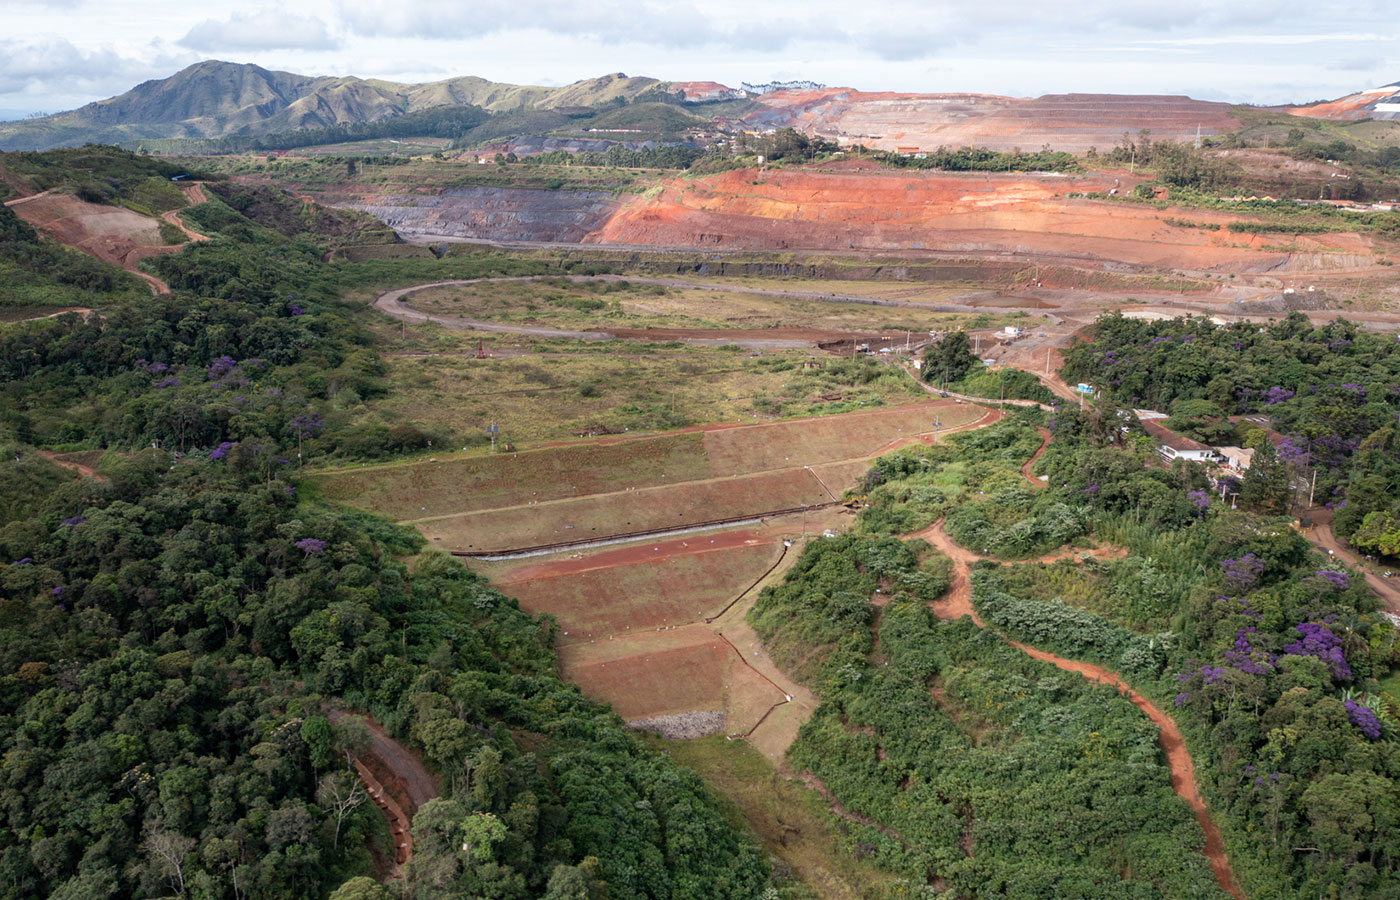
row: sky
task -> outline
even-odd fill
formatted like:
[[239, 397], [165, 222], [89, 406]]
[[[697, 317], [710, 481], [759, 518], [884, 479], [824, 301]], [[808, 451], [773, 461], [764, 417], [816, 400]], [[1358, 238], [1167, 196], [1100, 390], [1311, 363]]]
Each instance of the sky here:
[[420, 0], [304, 0], [295, 4], [105, 0], [0, 0], [0, 17], [10, 35], [0, 47], [0, 119], [61, 111], [123, 92], [144, 80], [162, 78], [200, 60], [217, 59], [312, 75], [352, 75], [415, 83], [468, 74], [510, 83], [557, 85], [618, 71], [672, 81], [713, 80], [728, 84], [800, 79], [867, 90], [974, 92], [1020, 96], [1070, 92], [1186, 94], [1201, 99], [1276, 105], [1325, 99], [1400, 80], [1400, 21], [1393, 15], [1393, 0], [1080, 0], [1074, 4], [1027, 0], [867, 0], [861, 3], [802, 0], [672, 2], [492, 0], [424, 2]]

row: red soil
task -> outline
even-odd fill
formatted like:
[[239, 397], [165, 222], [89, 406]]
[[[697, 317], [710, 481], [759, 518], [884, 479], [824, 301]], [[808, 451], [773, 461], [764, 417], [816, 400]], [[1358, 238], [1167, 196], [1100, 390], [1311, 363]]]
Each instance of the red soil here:
[[1036, 430], [1041, 435], [1042, 443], [1021, 468], [1022, 475], [1031, 485], [1038, 488], [1044, 487], [1045, 483], [1031, 473], [1031, 469], [1047, 448], [1050, 438], [1050, 431], [1037, 425]]
[[713, 535], [691, 535], [686, 539], [636, 545], [587, 557], [524, 566], [493, 582], [530, 612], [554, 615], [562, 632], [557, 642], [560, 646], [647, 629], [692, 623], [713, 616], [771, 567], [783, 551], [775, 536], [746, 532], [723, 532]]
[[157, 221], [124, 208], [92, 204], [64, 194], [51, 194], [44, 196], [36, 195], [11, 207], [21, 219], [55, 240], [131, 272], [146, 281], [157, 294], [170, 292], [162, 281], [136, 269], [136, 264], [147, 256], [178, 252], [179, 246], [166, 246], [161, 242]]
[[[865, 172], [828, 169], [737, 171], [700, 178], [670, 179], [656, 195], [637, 195], [583, 239], [585, 243], [693, 247], [743, 250], [918, 251], [1035, 255], [1073, 265], [1098, 267], [1107, 259], [1147, 268], [1210, 269], [1235, 272], [1364, 269], [1370, 265], [1371, 238], [1353, 234], [1289, 236], [1298, 253], [1263, 248], [1281, 243], [1279, 237], [1230, 234], [1223, 226], [1240, 218], [1226, 211], [1161, 210], [1142, 204], [1125, 204], [1066, 197], [1070, 193], [1130, 189], [1138, 179], [1101, 173], [1075, 177], [899, 171]], [[1184, 228], [1167, 223], [1174, 217], [1212, 224], [1219, 228]]]
[[1316, 523], [1314, 527], [1305, 532], [1305, 537], [1319, 549], [1327, 551], [1361, 573], [1370, 589], [1378, 595], [1388, 610], [1394, 614], [1400, 615], [1400, 583], [1400, 579], [1385, 579], [1363, 564], [1349, 546], [1343, 544], [1336, 536], [1332, 529], [1330, 518], [1331, 513], [1327, 510], [1314, 510], [1309, 513]]
[[[408, 862], [412, 855], [411, 819], [420, 806], [440, 794], [439, 786], [416, 755], [386, 733], [381, 725], [371, 718], [363, 717], [371, 739], [371, 745], [364, 755], [352, 761], [353, 767], [373, 801], [385, 814], [395, 846], [396, 867]], [[332, 722], [343, 718], [347, 713], [337, 710], [328, 714]]]
[[1204, 853], [1209, 860], [1219, 886], [1238, 900], [1243, 900], [1244, 894], [1234, 880], [1225, 852], [1221, 834], [1210, 819], [1206, 805], [1199, 793], [1194, 777], [1194, 767], [1181, 733], [1172, 719], [1132, 689], [1115, 674], [1093, 664], [1065, 659], [1018, 642], [1007, 642], [1032, 657], [1052, 664], [1064, 670], [1077, 673], [1088, 680], [1112, 686], [1141, 710], [1160, 729], [1158, 741], [1166, 757], [1173, 790], [1190, 804], [1205, 837]]
[[83, 477], [101, 480], [106, 480], [104, 476], [99, 475], [94, 469], [89, 466], [73, 460], [61, 458], [55, 453], [51, 451], [37, 450], [37, 454], [60, 466], [76, 472]]
[[1334, 100], [1305, 106], [1281, 107], [1279, 111], [1298, 116], [1338, 120], [1353, 120], [1367, 117], [1377, 102], [1393, 102], [1395, 94], [1400, 93], [1400, 89], [1390, 88], [1356, 93]]
[[578, 644], [560, 649], [560, 664], [563, 677], [579, 685], [585, 696], [612, 704], [614, 710], [625, 719], [647, 718], [698, 710], [724, 709], [725, 679], [733, 659], [733, 651], [717, 635], [702, 626], [691, 626], [588, 644]]
[[683, 92], [686, 100], [694, 102], [710, 100], [727, 99], [735, 96], [735, 89], [713, 81], [689, 81], [687, 82], [677, 82], [670, 85], [670, 91], [675, 92]]

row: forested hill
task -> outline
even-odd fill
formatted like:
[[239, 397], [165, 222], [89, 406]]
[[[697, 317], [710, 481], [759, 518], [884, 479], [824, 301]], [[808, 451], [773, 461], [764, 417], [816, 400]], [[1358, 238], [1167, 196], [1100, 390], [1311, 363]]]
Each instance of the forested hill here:
[[233, 135], [253, 136], [292, 131], [362, 125], [441, 108], [478, 107], [489, 111], [590, 106], [617, 100], [628, 101], [656, 88], [659, 83], [653, 78], [607, 75], [556, 88], [502, 84], [475, 77], [459, 77], [423, 84], [403, 84], [350, 77], [311, 76], [268, 70], [255, 65], [205, 60], [166, 78], [144, 82], [126, 93], [70, 111], [0, 125], [0, 150], [41, 150], [53, 147], [167, 138], [215, 138]]
[[[339, 898], [384, 898], [374, 856], [393, 858], [382, 814], [367, 802], [340, 816], [337, 801], [354, 784], [345, 757], [365, 740], [354, 715], [370, 715], [425, 760], [444, 792], [418, 810], [402, 897], [754, 899], [766, 888], [768, 867], [753, 846], [723, 818], [698, 778], [643, 748], [617, 717], [556, 677], [551, 622], [530, 617], [451, 558], [425, 549], [416, 533], [317, 502], [297, 480], [297, 452], [358, 458], [412, 444], [422, 436], [350, 434], [335, 401], [386, 390], [361, 325], [335, 298], [349, 284], [516, 271], [501, 258], [327, 264], [316, 217], [284, 218], [269, 197], [230, 197], [259, 222], [212, 198], [200, 224], [213, 238], [158, 261], [174, 292], [155, 299], [122, 289], [89, 295], [94, 315], [68, 314], [0, 326], [0, 679], [0, 898]], [[0, 247], [0, 257], [58, 251], [21, 230]], [[82, 477], [40, 453], [81, 450]]]

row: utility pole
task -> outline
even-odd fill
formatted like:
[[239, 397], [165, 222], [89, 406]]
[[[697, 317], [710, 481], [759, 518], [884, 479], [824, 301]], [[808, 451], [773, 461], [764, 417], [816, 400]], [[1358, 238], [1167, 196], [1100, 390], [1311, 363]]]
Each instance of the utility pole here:
[[1316, 468], [1314, 468], [1313, 471], [1309, 493], [1308, 508], [1309, 510], [1313, 508], [1317, 473]]

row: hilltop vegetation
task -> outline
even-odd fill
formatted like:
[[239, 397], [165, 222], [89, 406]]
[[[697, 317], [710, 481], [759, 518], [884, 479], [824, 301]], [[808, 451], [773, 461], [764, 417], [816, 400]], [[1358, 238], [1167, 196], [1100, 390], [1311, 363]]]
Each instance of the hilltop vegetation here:
[[[417, 898], [492, 897], [753, 898], [764, 890], [768, 867], [745, 837], [725, 821], [701, 782], [623, 732], [621, 720], [555, 676], [553, 623], [532, 618], [448, 556], [425, 551], [417, 534], [304, 497], [293, 461], [310, 443], [329, 448], [354, 437], [337, 420], [336, 407], [387, 389], [361, 324], [335, 298], [351, 284], [470, 271], [528, 270], [507, 259], [324, 263], [326, 221], [294, 222], [285, 198], [233, 191], [198, 214], [214, 239], [158, 261], [175, 292], [160, 298], [97, 295], [100, 316], [27, 322], [0, 329], [0, 435], [9, 464], [0, 480], [0, 819], [0, 897], [112, 897], [297, 898], [355, 894], [391, 850], [374, 806], [341, 804], [354, 782], [344, 754], [364, 751], [366, 731], [332, 712], [367, 713], [424, 758], [444, 795], [419, 809], [403, 894]], [[97, 478], [81, 479], [38, 456], [33, 447], [107, 449]]]
[[[823, 702], [789, 753], [789, 762], [818, 776], [851, 818], [851, 843], [912, 883], [944, 884], [960, 892], [1010, 897], [1220, 897], [1200, 852], [1202, 835], [1168, 787], [1152, 725], [1124, 699], [1014, 650], [1004, 638], [1113, 670], [1171, 714], [1185, 734], [1213, 821], [1224, 831], [1230, 864], [1248, 897], [1385, 896], [1394, 890], [1400, 831], [1387, 811], [1397, 804], [1395, 698], [1381, 683], [1400, 661], [1395, 630], [1359, 577], [1316, 552], [1272, 512], [1263, 484], [1274, 474], [1249, 470], [1238, 511], [1210, 496], [1202, 471], [1187, 464], [1143, 468], [1152, 448], [1119, 431], [1113, 403], [1098, 409], [1057, 411], [1052, 442], [1039, 466], [1049, 484], [1032, 499], [1017, 468], [1037, 443], [1027, 425], [1010, 422], [950, 439], [951, 446], [907, 450], [881, 459], [866, 478], [870, 503], [855, 534], [810, 545], [781, 586], [763, 591], [749, 618], [779, 663], [818, 692]], [[1123, 560], [973, 565], [971, 600], [989, 628], [937, 620], [927, 604], [947, 588], [947, 561], [920, 541], [892, 540], [943, 515], [957, 544], [978, 553], [996, 540], [957, 521], [973, 515], [1026, 540], [1003, 551], [1013, 558], [1076, 538], [1082, 529], [1127, 551]], [[1053, 506], [1081, 523], [1040, 543], [1030, 537]], [[1392, 463], [1373, 455], [1356, 467], [1383, 478]], [[1158, 362], [1149, 369], [1171, 379], [1180, 367]], [[1113, 319], [1101, 326], [1100, 343], [1115, 335]], [[1101, 357], [1103, 342], [1083, 352]]]

